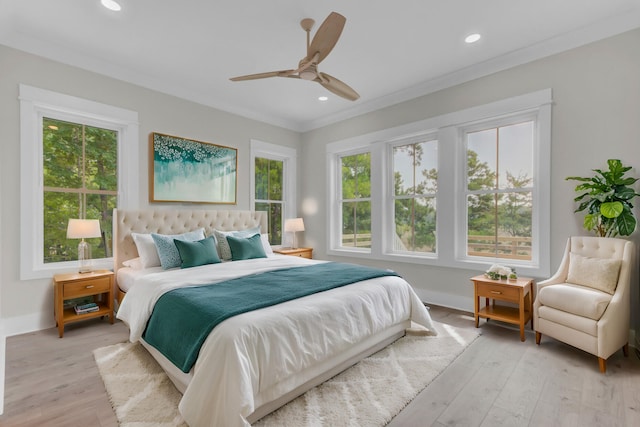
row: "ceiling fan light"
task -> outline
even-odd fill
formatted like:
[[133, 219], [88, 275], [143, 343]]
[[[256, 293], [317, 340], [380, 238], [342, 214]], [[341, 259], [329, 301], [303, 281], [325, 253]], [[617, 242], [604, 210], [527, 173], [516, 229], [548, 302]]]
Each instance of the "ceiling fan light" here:
[[308, 70], [304, 70], [298, 74], [301, 79], [312, 81], [317, 77], [316, 73], [312, 70], [306, 69]]

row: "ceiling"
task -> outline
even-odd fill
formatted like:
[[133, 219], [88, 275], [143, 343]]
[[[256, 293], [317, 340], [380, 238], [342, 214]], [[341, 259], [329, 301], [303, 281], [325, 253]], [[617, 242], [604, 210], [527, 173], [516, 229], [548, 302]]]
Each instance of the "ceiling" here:
[[[122, 7], [120, 12], [108, 11], [96, 0], [0, 0], [0, 43], [12, 47], [213, 107], [297, 131], [305, 131], [406, 100], [497, 71], [632, 29], [640, 26], [640, 0], [403, 0], [392, 2], [388, 0], [262, 0], [190, 0], [174, 1], [152, 0], [118, 0]], [[348, 101], [334, 95], [316, 83], [285, 78], [230, 82], [232, 76], [295, 68], [306, 52], [306, 36], [299, 23], [306, 16], [316, 20], [311, 36], [332, 10], [341, 13], [347, 20], [342, 36], [333, 50], [318, 68], [352, 86], [362, 96], [356, 101]], [[477, 32], [483, 36], [476, 44], [464, 44], [464, 36]], [[317, 101], [320, 95], [328, 95], [327, 102]]]

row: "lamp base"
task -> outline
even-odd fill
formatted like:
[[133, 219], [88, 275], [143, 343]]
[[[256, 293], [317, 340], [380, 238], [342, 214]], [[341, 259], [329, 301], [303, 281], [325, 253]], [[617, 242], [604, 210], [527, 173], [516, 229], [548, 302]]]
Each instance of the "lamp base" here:
[[79, 271], [81, 274], [85, 273], [89, 273], [92, 271], [91, 266], [91, 249], [88, 243], [82, 239], [78, 246]]

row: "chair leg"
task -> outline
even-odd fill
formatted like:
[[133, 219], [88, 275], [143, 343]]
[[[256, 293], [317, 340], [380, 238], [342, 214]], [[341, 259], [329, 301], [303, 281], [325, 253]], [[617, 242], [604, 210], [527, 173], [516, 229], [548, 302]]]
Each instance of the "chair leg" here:
[[540, 345], [541, 339], [541, 333], [537, 331], [535, 333], [535, 340], [537, 345]]
[[627, 342], [622, 348], [624, 357], [628, 357], [629, 355], [629, 343]]
[[600, 372], [604, 374], [605, 372], [606, 374], [606, 359], [605, 359], [598, 357], [599, 365]]

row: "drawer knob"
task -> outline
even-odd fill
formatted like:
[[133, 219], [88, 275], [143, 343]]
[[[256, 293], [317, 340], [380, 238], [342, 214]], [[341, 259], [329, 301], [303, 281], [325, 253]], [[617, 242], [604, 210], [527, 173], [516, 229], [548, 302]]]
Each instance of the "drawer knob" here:
[[88, 285], [84, 288], [89, 289], [94, 287], [94, 285]]
[[490, 291], [490, 293], [495, 294], [500, 294], [503, 292], [497, 291]]

